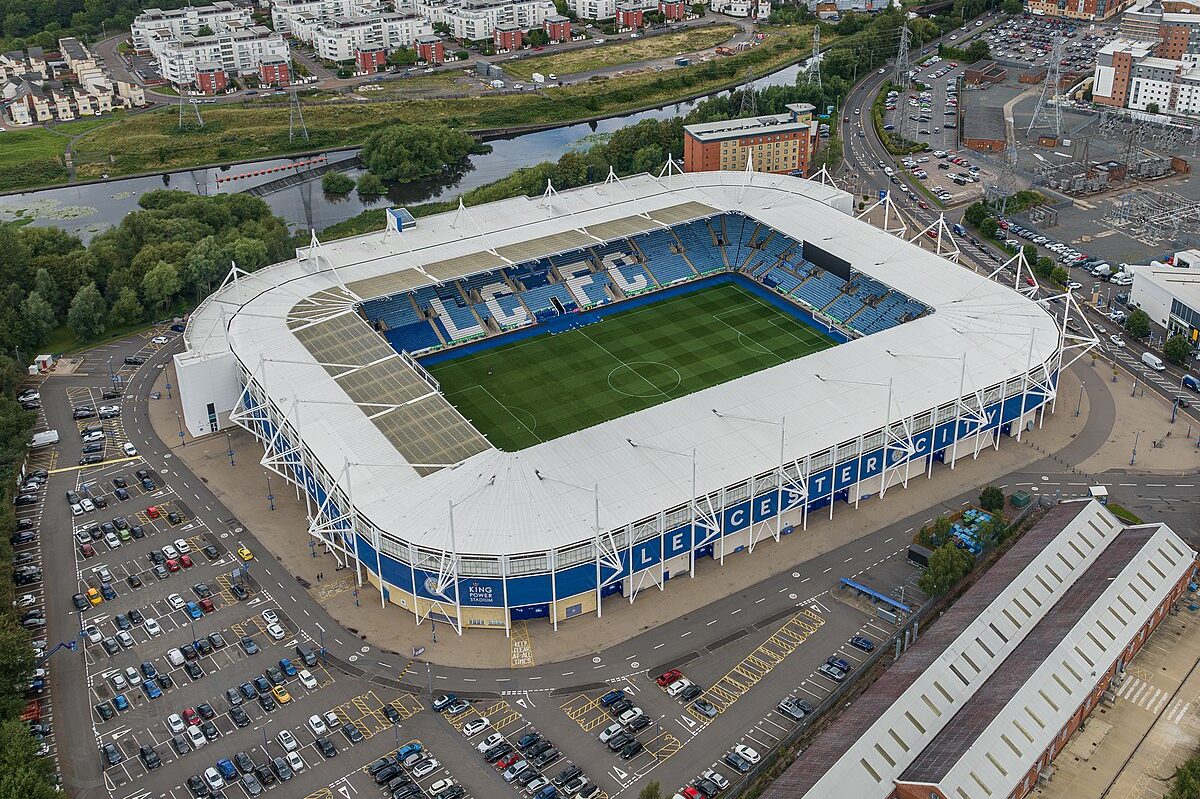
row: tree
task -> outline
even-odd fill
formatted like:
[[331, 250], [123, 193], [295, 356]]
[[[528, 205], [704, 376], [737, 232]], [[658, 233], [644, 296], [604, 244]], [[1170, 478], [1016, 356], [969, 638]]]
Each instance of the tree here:
[[981, 202], [977, 202], [970, 204], [964, 213], [964, 221], [973, 226], [978, 227], [984, 220], [990, 216], [990, 212], [987, 206]]
[[469, 134], [442, 126], [410, 125], [391, 125], [371, 134], [365, 142], [360, 157], [363, 162], [380, 180], [394, 182], [416, 181], [438, 174], [451, 165], [461, 162], [476, 146], [475, 140]]
[[691, 13], [697, 17], [701, 17], [705, 16], [706, 12], [706, 6], [702, 3], [697, 2], [692, 4], [691, 9]]
[[213, 36], [214, 32], [210, 26], [206, 25], [202, 25], [197, 31], [196, 35], [201, 37], [206, 36]]
[[637, 799], [661, 799], [661, 785], [656, 781], [650, 781], [640, 792]]
[[124, 287], [120, 291], [116, 300], [113, 304], [111, 310], [113, 321], [120, 325], [131, 325], [142, 320], [145, 312], [138, 298], [137, 292], [130, 287]]
[[38, 294], [55, 308], [56, 312], [60, 310], [59, 301], [59, 292], [58, 283], [46, 268], [39, 268], [35, 274], [34, 283], [34, 289]]
[[947, 592], [964, 576], [970, 571], [973, 565], [973, 558], [967, 551], [960, 549], [952, 543], [945, 543], [933, 551], [926, 569], [918, 581], [918, 587], [929, 596], [938, 596]]
[[417, 54], [414, 49], [406, 47], [399, 47], [388, 55], [387, 62], [389, 65], [396, 66], [413, 65], [417, 63]]
[[635, 153], [633, 161], [633, 168], [635, 172], [653, 172], [663, 165], [665, 157], [660, 146], [656, 144], [650, 144], [641, 148]]
[[1187, 338], [1181, 334], [1171, 335], [1165, 343], [1163, 349], [1163, 354], [1166, 360], [1179, 365], [1185, 364], [1186, 360], [1192, 349], [1191, 345]]
[[525, 35], [525, 41], [532, 46], [543, 46], [549, 44], [549, 34], [541, 27], [528, 30]]
[[981, 233], [987, 238], [996, 238], [999, 227], [997, 219], [989, 216], [982, 221], [978, 226]]
[[357, 184], [357, 191], [360, 196], [368, 198], [374, 198], [386, 194], [387, 188], [379, 177], [373, 173], [368, 172], [359, 177]]
[[1064, 267], [1054, 266], [1049, 277], [1053, 282], [1061, 286], [1065, 286], [1069, 282], [1070, 278], [1069, 274]]
[[998, 513], [1002, 511], [1005, 505], [1005, 496], [1001, 489], [994, 486], [988, 486], [981, 491], [979, 502], [979, 506], [984, 510], [994, 513]]
[[173, 264], [164, 261], [160, 261], [144, 275], [142, 282], [142, 293], [146, 300], [153, 307], [164, 310], [177, 295], [183, 287], [178, 268]]
[[21, 304], [21, 315], [24, 327], [24, 345], [31, 350], [39, 347], [47, 341], [51, 332], [57, 324], [56, 314], [50, 303], [37, 291], [32, 291]]
[[339, 172], [327, 172], [322, 179], [322, 189], [326, 194], [337, 195], [345, 195], [355, 188], [355, 183], [352, 178]]
[[1023, 5], [1020, 0], [1005, 0], [1002, 4], [1002, 9], [1004, 13], [1010, 16], [1014, 16], [1022, 13]]
[[1155, 114], [1159, 113], [1159, 105], [1155, 102], [1147, 103], [1146, 110], [1148, 113]]
[[1150, 320], [1148, 314], [1143, 310], [1139, 308], [1129, 312], [1125, 324], [1126, 331], [1132, 336], [1136, 338], [1143, 338], [1149, 334], [1150, 330]]
[[92, 282], [80, 289], [73, 299], [69, 308], [67, 320], [70, 327], [80, 341], [89, 341], [99, 336], [105, 330], [105, 302], [96, 284]]

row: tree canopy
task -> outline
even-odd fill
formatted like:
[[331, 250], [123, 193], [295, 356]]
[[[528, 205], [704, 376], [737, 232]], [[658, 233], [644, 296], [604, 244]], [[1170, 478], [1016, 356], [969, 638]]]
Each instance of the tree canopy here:
[[1148, 315], [1144, 310], [1138, 308], [1130, 311], [1126, 319], [1125, 326], [1126, 331], [1132, 336], [1136, 338], [1143, 338], [1149, 334], [1150, 330], [1150, 319]]
[[970, 571], [974, 563], [973, 557], [967, 551], [960, 549], [952, 543], [945, 543], [933, 551], [926, 569], [918, 581], [918, 587], [929, 596], [937, 596], [946, 593], [964, 576]]
[[120, 224], [98, 235], [88, 245], [56, 228], [0, 226], [0, 352], [21, 354], [21, 359], [32, 358], [51, 338], [55, 329], [66, 324], [82, 344], [116, 325], [132, 325], [145, 320], [149, 311], [162, 311], [184, 296], [196, 303], [220, 284], [234, 261], [247, 272], [290, 256], [290, 238], [286, 227], [261, 199], [239, 194], [201, 197], [182, 192], [161, 190], [146, 193], [140, 200], [141, 209], [126, 216]]
[[1173, 363], [1180, 365], [1185, 364], [1186, 360], [1192, 349], [1192, 346], [1188, 339], [1182, 334], [1175, 334], [1168, 338], [1163, 347], [1163, 354], [1165, 359]]
[[437, 174], [450, 166], [460, 162], [477, 146], [474, 138], [467, 133], [436, 125], [401, 125], [387, 127], [372, 134], [365, 143], [360, 158], [370, 171], [382, 180], [392, 182], [420, 180]]

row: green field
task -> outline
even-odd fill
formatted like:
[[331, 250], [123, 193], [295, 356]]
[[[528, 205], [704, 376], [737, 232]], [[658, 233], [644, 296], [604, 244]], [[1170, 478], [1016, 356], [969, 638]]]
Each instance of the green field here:
[[544, 334], [428, 367], [441, 384], [443, 394], [496, 446], [507, 451], [519, 450], [833, 346], [834, 341], [736, 284], [726, 283], [621, 312], [580, 328], [556, 334]]

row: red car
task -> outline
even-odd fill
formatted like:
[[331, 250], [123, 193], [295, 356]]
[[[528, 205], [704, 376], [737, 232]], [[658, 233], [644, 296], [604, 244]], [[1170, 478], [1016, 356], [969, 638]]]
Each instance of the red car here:
[[171, 572], [175, 572], [180, 569], [180, 565], [177, 559], [168, 559], [165, 564], [167, 569]]
[[179, 564], [184, 568], [189, 568], [194, 565], [192, 560], [188, 554], [183, 554], [179, 559]]
[[919, 208], [923, 209], [927, 209], [928, 208], [928, 204], [923, 200], [919, 200], [917, 204]]
[[686, 799], [703, 799], [703, 795], [696, 787], [688, 785], [683, 788], [681, 794]]
[[933, 229], [925, 231], [927, 236], [932, 239], [937, 239], [937, 232]]
[[183, 720], [189, 725], [194, 726], [199, 726], [202, 722], [202, 721], [199, 715], [194, 709], [189, 707], [182, 711]]
[[210, 613], [215, 611], [215, 607], [211, 598], [205, 598], [200, 600], [199, 605], [201, 609], [204, 613]]
[[83, 544], [80, 549], [82, 555], [86, 558], [94, 556], [96, 552], [94, 548], [91, 544]]
[[677, 680], [683, 675], [679, 669], [671, 669], [658, 676], [655, 681], [660, 687], [664, 687]]
[[160, 515], [160, 509], [156, 506], [149, 506], [146, 510], [147, 517], [151, 519], [157, 519]]
[[499, 771], [503, 771], [524, 757], [520, 752], [515, 752], [502, 758], [495, 763], [495, 768]]

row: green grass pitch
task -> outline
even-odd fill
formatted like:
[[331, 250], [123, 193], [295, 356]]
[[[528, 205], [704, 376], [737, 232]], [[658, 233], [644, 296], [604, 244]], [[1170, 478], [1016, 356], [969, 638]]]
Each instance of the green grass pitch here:
[[834, 341], [736, 284], [725, 283], [621, 312], [584, 327], [560, 333], [540, 335], [429, 367], [447, 398], [500, 450], [516, 451], [833, 346]]

